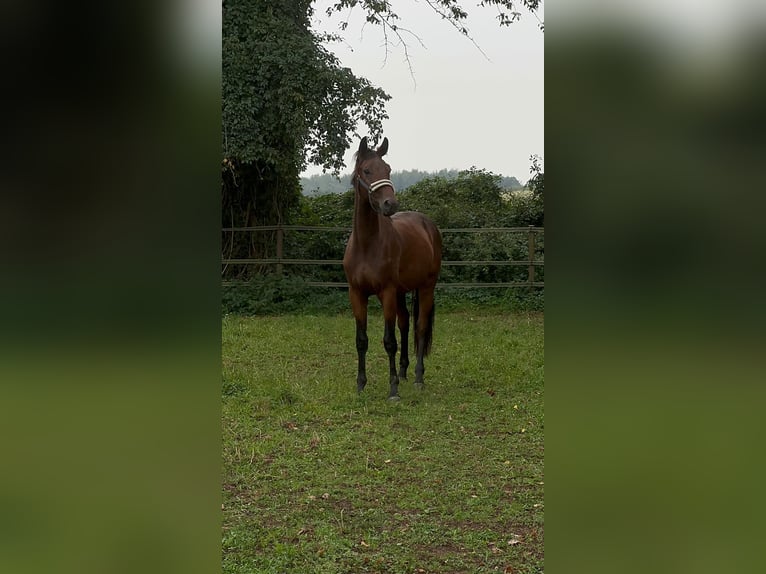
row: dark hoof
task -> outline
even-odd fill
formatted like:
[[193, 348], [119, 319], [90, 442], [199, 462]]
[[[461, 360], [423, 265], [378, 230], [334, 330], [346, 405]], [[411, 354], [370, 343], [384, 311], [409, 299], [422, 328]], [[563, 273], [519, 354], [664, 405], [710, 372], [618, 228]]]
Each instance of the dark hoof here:
[[420, 382], [416, 382], [414, 385], [417, 391], [423, 391], [425, 387], [424, 383]]
[[388, 397], [388, 401], [396, 402], [401, 400], [399, 396], [397, 395], [392, 396]]

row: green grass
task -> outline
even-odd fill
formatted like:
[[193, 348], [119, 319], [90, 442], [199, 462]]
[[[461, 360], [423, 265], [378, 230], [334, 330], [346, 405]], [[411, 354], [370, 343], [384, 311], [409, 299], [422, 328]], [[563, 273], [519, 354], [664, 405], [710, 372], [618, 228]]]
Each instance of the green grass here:
[[377, 311], [369, 319], [368, 386], [362, 395], [357, 395], [354, 322], [349, 313], [335, 316], [223, 317], [223, 572], [228, 573], [456, 573], [511, 572], [515, 574], [543, 572], [543, 422], [543, 315], [469, 312], [437, 312], [432, 355], [426, 359], [425, 390], [419, 393], [413, 386], [414, 358], [409, 379], [400, 385], [401, 402], [388, 402], [388, 361], [382, 345], [382, 319]]

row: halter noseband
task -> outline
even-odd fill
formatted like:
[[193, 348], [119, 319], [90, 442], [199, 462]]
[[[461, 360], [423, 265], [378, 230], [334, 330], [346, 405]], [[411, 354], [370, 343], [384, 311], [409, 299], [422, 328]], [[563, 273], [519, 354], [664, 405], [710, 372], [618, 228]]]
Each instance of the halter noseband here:
[[363, 188], [367, 190], [368, 192], [373, 193], [378, 189], [385, 186], [391, 186], [393, 190], [394, 188], [392, 181], [388, 179], [384, 179], [378, 180], [370, 184], [364, 181], [359, 174], [355, 174], [355, 178]]

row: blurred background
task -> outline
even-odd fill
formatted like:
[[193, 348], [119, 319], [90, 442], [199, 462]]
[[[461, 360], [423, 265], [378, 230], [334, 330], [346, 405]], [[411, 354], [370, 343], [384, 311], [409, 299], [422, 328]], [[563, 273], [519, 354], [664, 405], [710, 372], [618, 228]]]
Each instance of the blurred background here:
[[548, 224], [546, 370], [546, 510], [548, 569], [569, 572], [761, 572], [765, 561], [756, 544], [763, 532], [763, 464], [761, 456], [764, 355], [763, 256], [766, 240], [760, 218], [764, 205], [765, 10], [761, 2], [548, 2], [546, 57], [546, 158], [548, 169], [547, 220]]
[[219, 186], [220, 110], [220, 3], [200, 2], [104, 3], [8, 2], [0, 10], [3, 75], [3, 144], [0, 174], [0, 245], [2, 249], [0, 375], [3, 390], [0, 405], [0, 570], [7, 572], [212, 572], [220, 565], [220, 402], [219, 233], [219, 199], [209, 191]]

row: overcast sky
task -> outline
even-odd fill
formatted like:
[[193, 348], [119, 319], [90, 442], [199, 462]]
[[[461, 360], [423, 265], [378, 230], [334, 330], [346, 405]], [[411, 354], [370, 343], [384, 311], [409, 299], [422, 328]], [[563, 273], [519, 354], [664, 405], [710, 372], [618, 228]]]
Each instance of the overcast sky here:
[[[543, 57], [544, 35], [533, 15], [524, 12], [522, 21], [500, 28], [492, 8], [474, 8], [475, 1], [463, 3], [470, 15], [469, 30], [486, 56], [449, 24], [441, 20], [423, 0], [391, 0], [401, 18], [400, 25], [415, 32], [425, 45], [405, 34], [413, 70], [411, 74], [400, 46], [390, 45], [387, 62], [382, 31], [371, 25], [365, 25], [359, 8], [351, 12], [345, 42], [329, 46], [342, 63], [392, 96], [387, 106], [389, 118], [384, 124], [384, 134], [389, 140], [388, 162], [394, 171], [409, 169], [432, 171], [478, 167], [525, 182], [529, 178], [530, 154], [544, 155], [544, 68]], [[317, 0], [314, 29], [337, 32], [338, 17], [328, 18], [324, 13], [328, 0]], [[350, 170], [351, 156], [358, 146], [354, 144], [345, 156], [347, 174]], [[321, 168], [311, 165], [304, 175], [321, 173]]]

